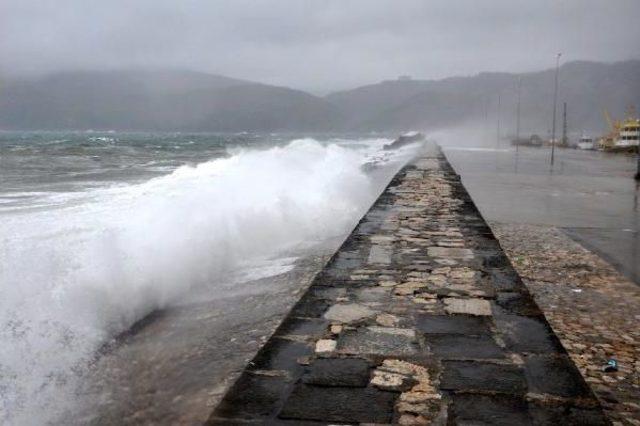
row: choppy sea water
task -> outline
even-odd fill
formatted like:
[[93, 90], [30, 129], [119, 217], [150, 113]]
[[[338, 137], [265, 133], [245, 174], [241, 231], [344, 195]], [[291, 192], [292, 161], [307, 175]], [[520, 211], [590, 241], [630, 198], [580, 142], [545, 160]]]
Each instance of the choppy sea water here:
[[191, 293], [214, 299], [229, 288], [229, 282], [238, 287], [251, 280], [291, 270], [299, 252], [327, 240], [348, 233], [395, 172], [412, 156], [415, 146], [392, 152], [381, 150], [387, 139], [364, 137], [297, 137], [278, 135], [153, 134], [32, 132], [28, 133], [0, 133], [0, 421], [13, 424], [36, 424], [50, 421], [74, 403], [74, 391], [100, 347], [152, 311], [170, 306]]

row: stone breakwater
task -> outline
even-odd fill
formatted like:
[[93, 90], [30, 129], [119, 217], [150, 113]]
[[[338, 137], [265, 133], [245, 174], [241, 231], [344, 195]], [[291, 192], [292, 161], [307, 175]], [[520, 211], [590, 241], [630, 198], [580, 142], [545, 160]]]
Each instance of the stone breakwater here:
[[436, 146], [431, 148], [399, 172], [273, 335], [248, 366], [209, 418], [208, 424], [405, 424], [517, 424], [609, 425], [598, 402], [528, 292], [449, 164]]

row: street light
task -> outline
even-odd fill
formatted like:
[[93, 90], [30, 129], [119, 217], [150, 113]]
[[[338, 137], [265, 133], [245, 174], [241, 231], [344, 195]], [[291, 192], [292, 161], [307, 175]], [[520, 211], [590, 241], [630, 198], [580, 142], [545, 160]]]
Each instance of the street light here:
[[551, 146], [551, 167], [554, 163], [555, 139], [556, 121], [557, 103], [558, 81], [559, 68], [559, 64], [560, 58], [562, 54], [558, 53], [556, 57], [555, 81], [554, 88], [553, 113], [552, 125]]

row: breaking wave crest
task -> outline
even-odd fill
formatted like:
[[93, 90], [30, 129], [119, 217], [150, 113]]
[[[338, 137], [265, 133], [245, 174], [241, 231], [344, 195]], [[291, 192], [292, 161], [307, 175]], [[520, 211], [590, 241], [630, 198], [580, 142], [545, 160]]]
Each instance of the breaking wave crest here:
[[89, 190], [79, 195], [65, 194], [64, 207], [28, 210], [3, 216], [0, 227], [0, 420], [14, 420], [34, 409], [47, 412], [64, 406], [65, 394], [58, 389], [68, 384], [104, 342], [153, 310], [171, 303], [196, 286], [210, 286], [214, 295], [218, 277], [241, 262], [265, 260], [300, 245], [347, 233], [381, 189], [361, 167], [372, 156], [371, 148], [350, 149], [336, 144], [322, 144], [310, 139], [301, 139], [282, 147], [239, 152], [231, 156], [177, 169], [170, 174], [139, 184]]

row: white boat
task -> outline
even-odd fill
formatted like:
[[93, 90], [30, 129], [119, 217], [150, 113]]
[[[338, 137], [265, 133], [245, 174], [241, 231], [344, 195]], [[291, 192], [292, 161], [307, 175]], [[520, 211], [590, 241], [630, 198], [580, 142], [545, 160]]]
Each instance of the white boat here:
[[582, 136], [579, 140], [577, 145], [578, 149], [585, 150], [594, 150], [595, 147], [593, 138], [588, 137], [586, 136]]

